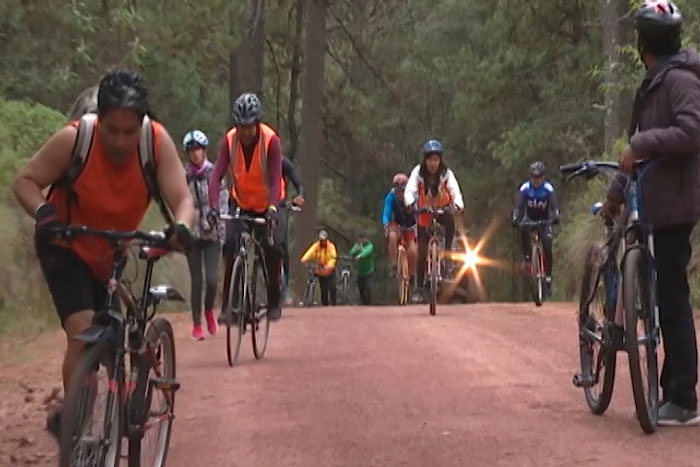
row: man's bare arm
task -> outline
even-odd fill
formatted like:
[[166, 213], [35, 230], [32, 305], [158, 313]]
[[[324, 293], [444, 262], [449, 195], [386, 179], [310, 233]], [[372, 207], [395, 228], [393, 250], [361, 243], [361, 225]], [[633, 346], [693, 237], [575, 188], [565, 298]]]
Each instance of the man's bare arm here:
[[58, 181], [67, 169], [70, 163], [73, 149], [77, 136], [77, 129], [71, 126], [67, 126], [53, 134], [19, 172], [13, 184], [13, 193], [26, 212], [33, 216], [40, 205], [47, 200], [41, 190]]

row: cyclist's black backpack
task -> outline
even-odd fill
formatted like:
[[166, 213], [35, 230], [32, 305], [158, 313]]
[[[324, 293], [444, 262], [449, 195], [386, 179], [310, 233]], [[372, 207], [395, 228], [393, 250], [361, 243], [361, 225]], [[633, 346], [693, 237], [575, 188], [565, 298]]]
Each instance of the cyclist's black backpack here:
[[[97, 115], [93, 113], [87, 113], [80, 118], [77, 128], [77, 137], [72, 153], [72, 160], [66, 172], [57, 184], [65, 189], [68, 200], [68, 222], [70, 222], [70, 210], [71, 202], [79, 203], [72, 186], [81, 173], [85, 165], [93, 139]], [[141, 131], [140, 141], [138, 150], [144, 179], [149, 195], [157, 204], [168, 225], [173, 225], [173, 217], [163, 200], [159, 192], [156, 172], [156, 163], [154, 155], [152, 122], [148, 116], [144, 116]]]

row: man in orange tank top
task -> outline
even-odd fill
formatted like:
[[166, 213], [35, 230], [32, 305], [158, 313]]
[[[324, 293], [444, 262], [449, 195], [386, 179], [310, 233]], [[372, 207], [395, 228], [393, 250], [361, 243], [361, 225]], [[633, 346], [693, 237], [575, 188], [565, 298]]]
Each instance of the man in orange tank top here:
[[[67, 338], [67, 349], [63, 364], [64, 388], [69, 383], [72, 370], [83, 348], [83, 344], [72, 338], [90, 327], [95, 309], [104, 306], [107, 281], [111, 272], [111, 249], [97, 239], [85, 236], [66, 244], [56, 245], [51, 239], [51, 229], [70, 223], [86, 225], [97, 229], [134, 230], [138, 227], [149, 205], [150, 197], [141, 166], [138, 149], [143, 118], [149, 111], [147, 91], [139, 74], [129, 70], [119, 70], [106, 75], [100, 83], [97, 100], [97, 119], [92, 142], [81, 172], [71, 185], [72, 196], [61, 181], [69, 169], [78, 133], [75, 122], [57, 131], [19, 172], [13, 187], [14, 193], [23, 208], [36, 219], [35, 241], [37, 254], [52, 297]], [[153, 122], [154, 156], [157, 164], [156, 175], [161, 196], [174, 216], [173, 233], [177, 242], [183, 244], [189, 240], [189, 230], [194, 218], [194, 211], [183, 168], [172, 140], [161, 124]], [[48, 428], [56, 434], [59, 423], [60, 411], [50, 416]], [[42, 191], [52, 186], [47, 199]]]
[[[239, 207], [242, 214], [253, 216], [266, 216], [269, 221], [264, 228], [275, 228], [281, 195], [280, 184], [282, 173], [282, 161], [280, 140], [274, 130], [260, 121], [262, 104], [256, 94], [246, 93], [238, 97], [233, 105], [235, 126], [228, 131], [220, 149], [214, 170], [209, 181], [210, 206], [219, 206], [219, 192], [216, 188], [228, 171], [233, 181], [232, 200], [232, 213]], [[280, 277], [281, 255], [278, 247], [263, 242], [266, 266], [268, 273], [268, 319], [277, 320], [281, 316], [280, 299]], [[226, 266], [224, 284], [224, 302], [219, 322], [225, 322], [226, 299], [230, 280], [231, 264], [238, 247], [240, 235], [245, 226], [241, 221], [231, 221], [227, 226], [227, 236], [224, 252]], [[218, 212], [214, 209], [209, 213], [210, 221], [215, 224]], [[265, 231], [261, 238], [266, 238]]]

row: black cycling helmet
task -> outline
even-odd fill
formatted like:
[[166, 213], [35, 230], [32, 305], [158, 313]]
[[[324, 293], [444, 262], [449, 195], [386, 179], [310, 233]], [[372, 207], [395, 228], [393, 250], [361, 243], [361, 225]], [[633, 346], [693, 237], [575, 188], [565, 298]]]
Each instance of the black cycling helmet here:
[[244, 93], [237, 98], [233, 105], [234, 121], [237, 126], [244, 125], [251, 125], [260, 122], [262, 106], [261, 102], [257, 95], [253, 93]]
[[674, 54], [681, 48], [681, 34], [683, 19], [679, 8], [672, 2], [664, 0], [646, 0], [635, 14], [635, 25], [638, 35], [638, 49], [640, 54], [649, 53], [658, 56]]
[[545, 170], [545, 166], [543, 162], [538, 161], [531, 164], [529, 170], [529, 174], [532, 176], [536, 177], [540, 177], [544, 175]]
[[425, 143], [422, 149], [422, 154], [424, 158], [432, 154], [436, 154], [440, 156], [444, 155], [444, 148], [441, 142], [435, 139], [431, 139]]

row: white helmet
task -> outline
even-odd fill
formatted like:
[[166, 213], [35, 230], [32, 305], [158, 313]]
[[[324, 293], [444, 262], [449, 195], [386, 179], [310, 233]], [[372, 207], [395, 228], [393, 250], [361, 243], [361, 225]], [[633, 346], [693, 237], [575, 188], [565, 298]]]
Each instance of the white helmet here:
[[188, 150], [192, 148], [200, 147], [204, 148], [208, 147], [209, 142], [207, 137], [202, 131], [198, 130], [192, 130], [187, 132], [183, 140], [183, 146], [184, 150]]

